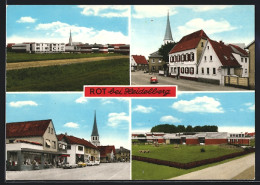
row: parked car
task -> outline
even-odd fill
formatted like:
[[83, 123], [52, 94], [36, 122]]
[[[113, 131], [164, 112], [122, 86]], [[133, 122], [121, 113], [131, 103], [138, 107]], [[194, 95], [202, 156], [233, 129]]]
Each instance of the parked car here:
[[88, 161], [90, 162], [87, 162], [87, 166], [94, 166], [96, 164], [92, 161]]
[[69, 164], [67, 161], [67, 163], [63, 165], [63, 169], [68, 169], [77, 168], [79, 166], [76, 164]]
[[95, 165], [99, 165], [100, 163], [100, 161], [95, 161], [94, 163]]
[[86, 163], [82, 162], [78, 162], [78, 167], [86, 167], [88, 165]]
[[152, 76], [151, 78], [150, 76], [150, 83], [158, 83], [158, 80], [156, 76]]

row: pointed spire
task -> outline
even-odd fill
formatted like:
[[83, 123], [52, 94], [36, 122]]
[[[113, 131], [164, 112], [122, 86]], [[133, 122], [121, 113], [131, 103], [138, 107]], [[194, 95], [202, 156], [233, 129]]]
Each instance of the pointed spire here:
[[165, 31], [164, 42], [165, 44], [169, 42], [173, 42], [172, 34], [170, 24], [169, 15], [169, 11], [168, 9], [167, 19], [166, 32]]
[[99, 136], [98, 131], [96, 119], [96, 109], [95, 111], [94, 120], [92, 133], [91, 136]]
[[71, 28], [70, 31], [69, 43], [70, 47], [72, 45], [72, 41]]

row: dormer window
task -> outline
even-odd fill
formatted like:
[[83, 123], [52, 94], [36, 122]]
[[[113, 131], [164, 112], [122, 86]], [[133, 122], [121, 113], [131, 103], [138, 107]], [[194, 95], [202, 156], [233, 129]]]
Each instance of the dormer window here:
[[227, 56], [224, 56], [225, 59], [228, 60]]

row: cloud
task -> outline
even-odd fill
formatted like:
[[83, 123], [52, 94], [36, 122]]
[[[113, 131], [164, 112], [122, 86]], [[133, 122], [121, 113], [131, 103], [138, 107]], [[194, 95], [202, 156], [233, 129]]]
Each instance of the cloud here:
[[81, 97], [77, 99], [76, 98], [75, 102], [78, 103], [84, 104], [88, 102], [88, 99], [84, 97]]
[[178, 32], [182, 34], [180, 35], [185, 35], [201, 29], [202, 28], [208, 34], [220, 33], [221, 32], [230, 31], [238, 28], [231, 26], [229, 22], [225, 20], [217, 21], [213, 19], [205, 20], [201, 18], [195, 18], [191, 20], [185, 23], [186, 24], [182, 26], [178, 26]]
[[138, 6], [133, 6], [133, 12], [134, 12], [132, 16], [135, 18], [143, 18], [160, 17], [164, 17], [168, 14], [167, 13], [169, 9], [169, 14], [172, 15], [176, 14], [178, 12], [173, 8], [175, 7], [170, 7], [166, 5], [155, 6], [153, 5], [136, 5]]
[[179, 119], [174, 117], [170, 115], [166, 115], [168, 116], [164, 116], [160, 118], [160, 122], [169, 123], [179, 123], [182, 121], [180, 120]]
[[129, 103], [129, 98], [116, 98], [118, 101], [125, 102]]
[[73, 128], [79, 128], [79, 124], [73, 122], [69, 122], [63, 125], [66, 127]]
[[222, 10], [227, 8], [231, 8], [233, 6], [231, 5], [213, 5], [215, 6], [211, 5], [187, 5], [182, 7], [187, 8], [194, 10], [192, 11], [197, 12], [202, 12], [216, 10]]
[[151, 107], [146, 107], [141, 105], [137, 105], [136, 108], [135, 108], [131, 111], [135, 112], [133, 111], [144, 113], [149, 113], [155, 110]]
[[[245, 103], [244, 105], [246, 106], [248, 110], [253, 111], [255, 111], [255, 104], [251, 103]], [[244, 109], [241, 109], [242, 112]]]
[[18, 101], [14, 102], [10, 102], [9, 105], [12, 107], [16, 107], [31, 106], [38, 106], [38, 104], [36, 102], [32, 101]]
[[116, 17], [128, 17], [130, 14], [130, 6], [126, 5], [91, 5], [79, 5], [78, 7], [82, 9], [81, 14], [87, 16], [92, 16], [109, 17], [107, 18]]
[[31, 17], [21, 17], [20, 19], [15, 22], [22, 23], [33, 23], [37, 20]]
[[116, 127], [123, 122], [125, 122], [129, 123], [129, 116], [124, 112], [120, 112], [122, 113], [109, 113], [108, 118], [108, 126], [115, 127]]
[[102, 104], [104, 105], [109, 104], [113, 104], [113, 102], [109, 99], [102, 98], [101, 101]]
[[208, 113], [224, 113], [224, 111], [222, 107], [220, 102], [211, 97], [204, 96], [202, 97], [197, 97], [194, 99], [189, 101], [185, 100], [181, 100], [172, 104], [172, 108], [173, 108], [181, 112], [187, 113], [191, 112]]
[[144, 128], [140, 129], [132, 129], [131, 132], [134, 133], [138, 133], [143, 134], [147, 132], [150, 132], [151, 130], [151, 128]]
[[218, 126], [218, 131], [221, 132], [237, 133], [242, 132], [255, 132], [255, 127], [241, 126], [220, 126], [219, 128]]

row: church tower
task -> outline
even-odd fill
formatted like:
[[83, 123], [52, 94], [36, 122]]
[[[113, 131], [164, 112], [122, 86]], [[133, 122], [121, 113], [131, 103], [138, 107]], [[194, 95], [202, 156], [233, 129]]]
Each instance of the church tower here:
[[69, 44], [69, 46], [72, 46], [72, 40], [71, 29], [70, 31]]
[[94, 119], [93, 128], [91, 136], [91, 143], [96, 146], [100, 146], [99, 136], [98, 131], [96, 119], [96, 110], [95, 112]]
[[174, 42], [172, 36], [172, 34], [170, 24], [169, 16], [169, 12], [168, 10], [167, 21], [166, 30], [164, 38], [164, 44], [165, 44], [169, 43]]

